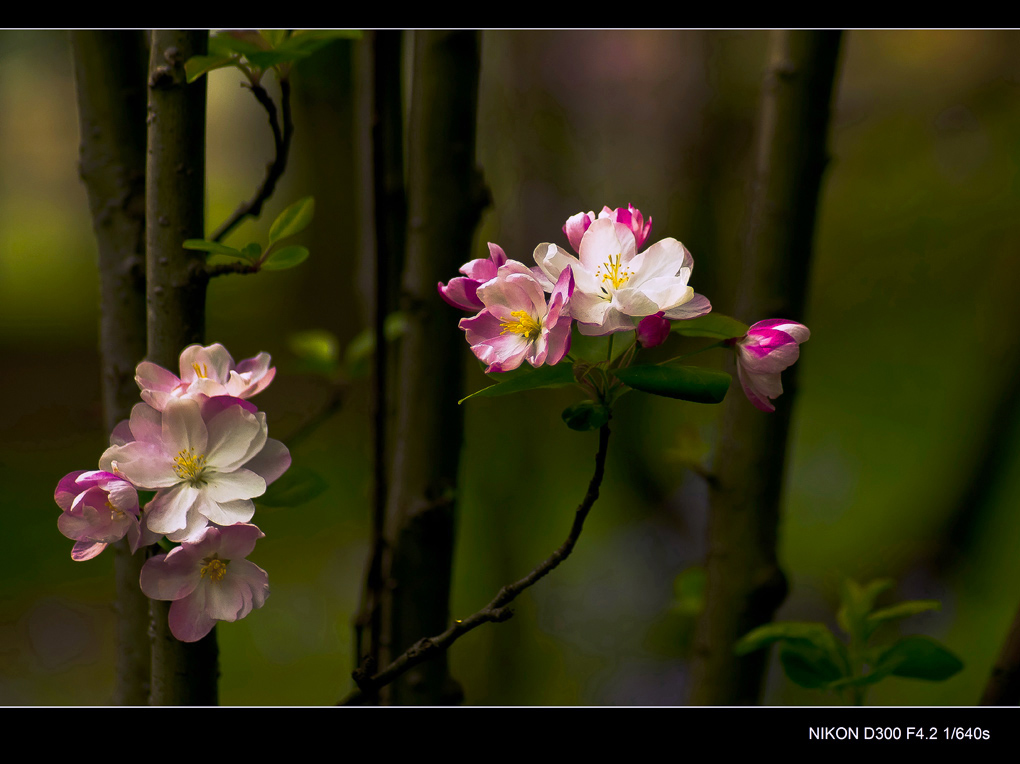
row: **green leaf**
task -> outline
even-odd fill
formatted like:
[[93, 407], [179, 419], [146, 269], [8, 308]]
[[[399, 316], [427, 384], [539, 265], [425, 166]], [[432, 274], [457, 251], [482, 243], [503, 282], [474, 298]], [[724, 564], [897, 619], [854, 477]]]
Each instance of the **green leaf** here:
[[736, 655], [741, 656], [762, 648], [778, 641], [789, 640], [796, 640], [808, 642], [820, 646], [829, 646], [835, 639], [828, 627], [821, 623], [809, 622], [775, 622], [758, 627], [745, 635], [736, 643], [735, 650]]
[[296, 234], [305, 229], [312, 220], [314, 212], [314, 198], [310, 196], [301, 199], [287, 207], [275, 220], [270, 229], [269, 237], [270, 245], [279, 240]]
[[674, 580], [674, 598], [672, 609], [685, 615], [694, 617], [700, 614], [704, 608], [707, 577], [705, 569], [699, 566], [693, 566], [681, 572]]
[[211, 71], [233, 65], [233, 58], [229, 56], [203, 55], [205, 56], [192, 56], [185, 64], [186, 82], [191, 83]]
[[654, 365], [639, 365], [621, 369], [613, 370], [613, 374], [626, 384], [637, 390], [666, 397], [702, 403], [718, 403], [722, 401], [729, 387], [731, 379], [730, 374], [692, 366]]
[[901, 677], [938, 681], [947, 679], [960, 671], [963, 667], [962, 661], [944, 646], [937, 641], [928, 637], [917, 635], [900, 639], [882, 653], [878, 660], [874, 671]]
[[788, 678], [800, 686], [813, 689], [822, 688], [844, 677], [843, 672], [826, 651], [812, 644], [799, 642], [792, 643], [787, 642], [780, 651], [780, 661]]
[[292, 467], [282, 476], [270, 485], [262, 496], [256, 498], [255, 501], [266, 506], [278, 507], [289, 506], [296, 506], [307, 502], [317, 497], [328, 489], [328, 483], [316, 472], [306, 467]]
[[573, 404], [563, 411], [561, 416], [569, 428], [578, 431], [587, 431], [597, 429], [608, 423], [610, 416], [610, 409], [603, 404], [589, 400]]
[[182, 248], [190, 250], [195, 250], [218, 254], [229, 255], [239, 257], [243, 256], [240, 250], [215, 242], [201, 239], [189, 239], [184, 241]]
[[276, 29], [272, 30], [259, 30], [259, 34], [274, 48], [276, 48], [289, 38], [288, 30], [282, 29]]
[[843, 631], [861, 643], [865, 642], [873, 629], [867, 624], [866, 617], [871, 611], [878, 596], [893, 585], [893, 581], [888, 579], [879, 579], [862, 586], [850, 578], [844, 578], [842, 585], [842, 599], [841, 606], [837, 613], [837, 620]]
[[296, 356], [317, 366], [323, 367], [334, 368], [338, 366], [339, 358], [339, 344], [336, 336], [331, 332], [319, 329], [301, 332], [292, 334], [288, 339], [288, 344]]
[[872, 612], [867, 616], [867, 620], [876, 624], [890, 620], [904, 618], [924, 612], [941, 609], [941, 603], [936, 600], [912, 600], [899, 603], [895, 605]]
[[501, 373], [488, 374], [488, 378], [498, 380], [496, 384], [489, 386], [467, 396], [459, 401], [460, 405], [470, 398], [500, 396], [535, 389], [561, 387], [575, 383], [572, 364], [566, 363], [561, 363], [553, 366], [546, 365], [536, 368], [529, 368], [522, 373], [510, 372], [511, 377], [507, 378]]
[[241, 251], [241, 255], [251, 261], [253, 261], [261, 257], [262, 253], [261, 245], [253, 242], [244, 246]]
[[691, 319], [672, 321], [671, 331], [684, 336], [699, 337], [709, 337], [723, 340], [744, 337], [749, 329], [748, 325], [728, 316], [713, 312], [706, 315]]
[[251, 265], [250, 259], [241, 255], [227, 255], [215, 253], [208, 253], [206, 260], [207, 264], [212, 265], [228, 264], [241, 263], [245, 265]]
[[248, 57], [263, 52], [268, 49], [268, 44], [257, 32], [249, 30], [233, 30], [212, 34], [209, 39], [208, 48], [210, 54], [221, 55], [229, 55], [235, 53]]
[[294, 245], [279, 249], [271, 253], [261, 264], [261, 268], [265, 270], [280, 270], [292, 268], [298, 265], [308, 258], [309, 254], [309, 250], [302, 246]]
[[298, 60], [305, 57], [307, 54], [297, 51], [272, 50], [259, 52], [246, 55], [247, 60], [253, 68], [266, 70], [273, 66]]

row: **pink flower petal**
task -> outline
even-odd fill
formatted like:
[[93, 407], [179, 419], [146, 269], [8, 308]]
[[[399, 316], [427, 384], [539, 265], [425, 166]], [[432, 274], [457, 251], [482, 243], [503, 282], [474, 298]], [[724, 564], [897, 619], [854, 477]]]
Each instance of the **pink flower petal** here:
[[195, 642], [206, 636], [213, 628], [217, 622], [206, 613], [206, 587], [199, 587], [189, 596], [176, 601], [171, 605], [168, 617], [170, 629], [175, 638], [183, 642]]

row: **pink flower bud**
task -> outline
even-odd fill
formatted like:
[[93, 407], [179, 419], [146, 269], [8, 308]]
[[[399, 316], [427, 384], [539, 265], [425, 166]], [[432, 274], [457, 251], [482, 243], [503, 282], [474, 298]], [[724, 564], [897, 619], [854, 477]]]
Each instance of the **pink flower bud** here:
[[794, 363], [799, 357], [799, 345], [809, 339], [811, 333], [806, 326], [796, 322], [780, 319], [771, 319], [752, 324], [744, 338], [734, 343], [736, 354], [738, 377], [748, 399], [760, 410], [770, 412], [776, 410], [770, 400], [778, 397], [783, 392], [780, 373]]
[[665, 312], [661, 311], [655, 314], [644, 317], [638, 324], [636, 336], [642, 347], [649, 348], [662, 344], [666, 339], [670, 331], [671, 322], [663, 317]]
[[[121, 477], [106, 471], [77, 471], [68, 474], [59, 481], [54, 497], [62, 512], [58, 520], [58, 528], [64, 536], [76, 541], [70, 556], [76, 561], [88, 560], [102, 552], [108, 545], [127, 536], [133, 553], [143, 542], [139, 521], [140, 512], [137, 492], [134, 486]], [[144, 544], [152, 543], [151, 534], [145, 534]]]
[[613, 210], [605, 206], [598, 218], [609, 218], [630, 228], [635, 237], [636, 249], [640, 250], [650, 235], [652, 224], [651, 216], [645, 224], [642, 212], [629, 203], [627, 208], [617, 208]]

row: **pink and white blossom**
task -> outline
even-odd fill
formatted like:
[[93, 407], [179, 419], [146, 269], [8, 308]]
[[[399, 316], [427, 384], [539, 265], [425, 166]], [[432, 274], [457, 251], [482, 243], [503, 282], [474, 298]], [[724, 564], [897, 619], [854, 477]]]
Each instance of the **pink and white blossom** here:
[[556, 281], [565, 269], [572, 269], [575, 287], [570, 306], [571, 316], [577, 320], [582, 334], [596, 336], [635, 330], [634, 319], [662, 312], [665, 319], [676, 320], [693, 318], [710, 312], [712, 306], [704, 296], [696, 294], [688, 284], [693, 266], [693, 258], [680, 242], [672, 238], [663, 239], [639, 254], [634, 233], [629, 226], [605, 217], [591, 223], [580, 241], [578, 259], [555, 244], [540, 244], [534, 254], [536, 263], [550, 281]]
[[524, 360], [536, 368], [544, 364], [555, 365], [569, 351], [571, 326], [569, 303], [574, 286], [569, 268], [559, 274], [547, 303], [544, 288], [532, 271], [520, 262], [510, 260], [498, 269], [497, 276], [479, 288], [477, 294], [484, 308], [477, 316], [463, 319], [458, 323], [477, 358], [488, 365], [486, 373], [508, 371], [519, 367]]
[[643, 348], [655, 347], [663, 343], [669, 335], [671, 323], [668, 319], [664, 318], [664, 313], [661, 311], [653, 315], [641, 319], [636, 330], [636, 338]]
[[507, 257], [500, 246], [490, 242], [488, 246], [490, 253], [489, 259], [473, 259], [459, 269], [465, 276], [453, 278], [445, 285], [440, 282], [437, 286], [440, 295], [446, 302], [454, 307], [474, 312], [481, 310], [484, 306], [477, 294], [478, 287], [496, 277], [498, 269], [507, 262]]
[[[642, 213], [630, 203], [626, 208], [611, 209], [606, 205], [599, 214], [598, 219], [608, 219], [626, 226], [630, 229], [634, 236], [637, 250], [642, 247], [650, 234], [652, 223], [651, 217], [645, 222]], [[575, 252], [580, 252], [580, 244], [584, 234], [590, 226], [596, 219], [594, 212], [578, 213], [568, 218], [562, 229]]]
[[253, 552], [256, 542], [265, 536], [255, 525], [237, 524], [226, 528], [208, 527], [192, 541], [186, 541], [167, 554], [155, 556], [146, 562], [141, 571], [140, 584], [143, 592], [148, 598], [173, 601], [169, 611], [169, 624], [172, 634], [181, 642], [194, 642], [206, 636], [218, 621], [235, 621], [245, 617], [255, 608], [261, 608], [269, 594], [268, 577], [265, 571], [245, 558]]
[[108, 448], [100, 460], [101, 468], [124, 478], [140, 488], [158, 491], [153, 500], [146, 505], [145, 524], [150, 531], [165, 535], [172, 541], [195, 540], [210, 522], [225, 526], [249, 521], [255, 512], [252, 499], [262, 495], [268, 486], [290, 466], [290, 453], [281, 442], [267, 438], [266, 415], [246, 401], [226, 396], [197, 399], [169, 398], [162, 412], [142, 403], [136, 404], [129, 421], [130, 441]]
[[59, 481], [53, 498], [63, 512], [58, 519], [58, 528], [63, 535], [75, 541], [71, 554], [72, 560], [83, 561], [95, 557], [111, 543], [127, 537], [133, 554], [142, 545], [152, 543], [156, 539], [152, 534], [144, 533], [139, 524], [140, 509], [136, 488], [121, 477], [107, 471], [76, 471], [70, 473]]
[[747, 397], [755, 407], [766, 412], [774, 411], [775, 407], [770, 400], [778, 397], [783, 391], [780, 374], [799, 358], [799, 345], [809, 339], [810, 331], [803, 324], [781, 319], [771, 319], [758, 322], [750, 327], [745, 337], [734, 343], [739, 380]]
[[144, 401], [158, 410], [162, 410], [168, 400], [175, 398], [190, 398], [200, 395], [212, 397], [225, 396], [247, 399], [264, 390], [274, 378], [276, 369], [270, 366], [271, 359], [269, 354], [264, 352], [235, 364], [231, 354], [219, 343], [206, 347], [196, 344], [185, 348], [180, 357], [180, 377], [152, 362], [141, 362], [136, 369], [136, 381], [141, 389], [141, 396]]

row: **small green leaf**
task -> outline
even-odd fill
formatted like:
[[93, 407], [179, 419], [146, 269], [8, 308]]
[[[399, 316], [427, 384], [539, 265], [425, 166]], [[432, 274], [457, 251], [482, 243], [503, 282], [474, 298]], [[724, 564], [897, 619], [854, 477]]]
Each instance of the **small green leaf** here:
[[782, 647], [779, 657], [785, 672], [789, 679], [800, 686], [813, 689], [821, 688], [844, 677], [843, 672], [831, 658], [828, 652], [812, 644], [799, 642], [793, 643], [788, 642]]
[[901, 677], [938, 681], [945, 680], [959, 672], [963, 667], [962, 661], [944, 646], [934, 639], [919, 635], [904, 637], [882, 652], [874, 671]]
[[308, 258], [309, 254], [309, 250], [302, 246], [294, 245], [279, 249], [269, 254], [267, 258], [262, 262], [261, 268], [265, 270], [280, 270], [292, 268], [298, 265]]
[[275, 29], [273, 30], [259, 30], [259, 34], [274, 48], [278, 47], [282, 43], [289, 38], [288, 30], [282, 29]]
[[905, 618], [924, 612], [941, 609], [941, 604], [936, 600], [912, 600], [899, 603], [895, 605], [872, 612], [865, 618], [872, 630], [880, 624], [887, 621]]
[[295, 355], [317, 367], [332, 369], [338, 367], [339, 357], [339, 344], [337, 338], [333, 333], [326, 330], [311, 330], [292, 334], [288, 339], [288, 344]]
[[535, 389], [561, 387], [575, 383], [572, 365], [567, 362], [551, 366], [547, 365], [532, 369], [528, 368], [522, 373], [510, 372], [511, 377], [507, 378], [502, 374], [498, 373], [488, 374], [489, 378], [498, 380], [496, 384], [489, 386], [467, 396], [459, 401], [460, 405], [470, 398], [500, 396]]
[[585, 431], [597, 429], [608, 423], [610, 416], [610, 409], [603, 404], [589, 400], [577, 403], [570, 406], [562, 412], [562, 418], [569, 428], [578, 431]]
[[731, 317], [718, 313], [713, 312], [706, 315], [691, 319], [672, 321], [671, 331], [684, 336], [699, 337], [709, 337], [724, 340], [745, 337], [749, 327], [745, 324]]
[[241, 255], [249, 260], [253, 261], [261, 257], [262, 253], [261, 246], [257, 243], [252, 242], [244, 246], [241, 251]]
[[249, 54], [245, 57], [252, 67], [257, 69], [266, 70], [273, 66], [285, 63], [293, 62], [305, 57], [307, 54], [297, 51], [273, 50]]
[[192, 56], [185, 64], [186, 82], [191, 83], [211, 71], [229, 66], [234, 63], [232, 57], [226, 56], [204, 55], [206, 56]]
[[269, 237], [270, 245], [279, 240], [296, 234], [305, 229], [312, 220], [314, 212], [314, 198], [310, 196], [301, 199], [287, 207], [275, 220], [270, 229]]
[[207, 264], [212, 265], [228, 264], [241, 263], [245, 265], [251, 265], [250, 259], [241, 255], [227, 255], [216, 253], [208, 253], [206, 260]]
[[269, 45], [258, 33], [252, 30], [230, 30], [211, 35], [209, 39], [208, 48], [210, 54], [227, 55], [235, 53], [248, 57], [263, 52], [268, 49]]
[[844, 632], [863, 643], [870, 633], [866, 620], [867, 616], [871, 611], [878, 596], [894, 584], [890, 579], [879, 579], [862, 586], [849, 578], [845, 578], [842, 587], [842, 603], [837, 615], [837, 621]]
[[806, 622], [775, 622], [758, 627], [742, 637], [736, 644], [735, 653], [739, 656], [744, 655], [767, 646], [777, 641], [788, 640], [799, 640], [809, 642], [819, 646], [828, 645], [835, 640], [829, 628], [822, 623]]
[[654, 365], [639, 365], [621, 369], [613, 370], [613, 374], [626, 384], [637, 390], [666, 397], [702, 403], [718, 403], [722, 401], [729, 387], [731, 379], [730, 374], [692, 366]]
[[230, 255], [239, 257], [243, 256], [240, 250], [216, 242], [200, 239], [189, 239], [184, 241], [182, 247], [185, 249], [203, 251], [216, 254]]
[[317, 497], [328, 489], [328, 483], [316, 472], [306, 467], [292, 467], [282, 476], [270, 485], [262, 496], [255, 498], [256, 502], [272, 507], [295, 506], [305, 503]]

